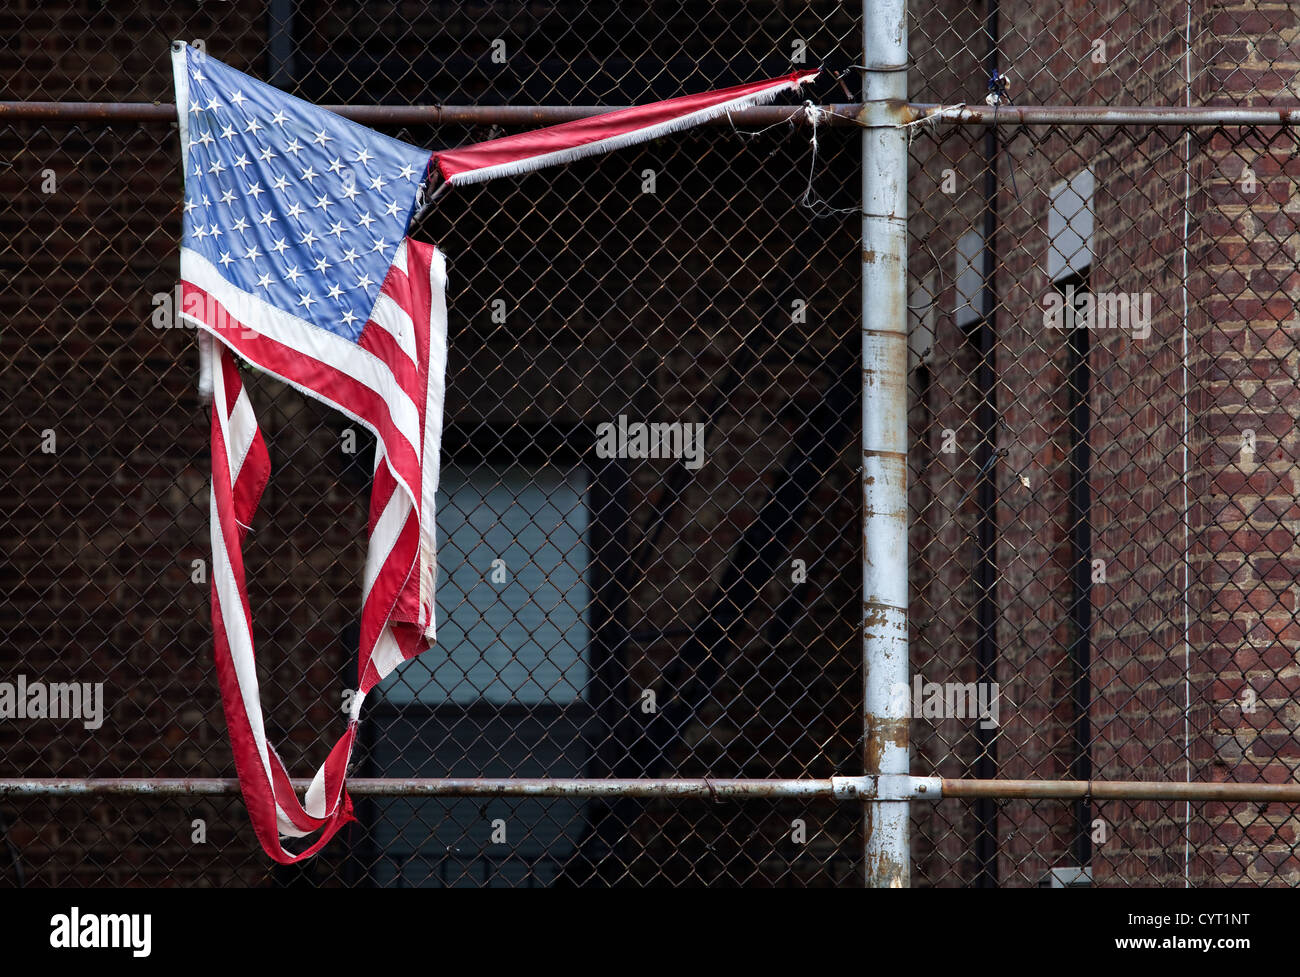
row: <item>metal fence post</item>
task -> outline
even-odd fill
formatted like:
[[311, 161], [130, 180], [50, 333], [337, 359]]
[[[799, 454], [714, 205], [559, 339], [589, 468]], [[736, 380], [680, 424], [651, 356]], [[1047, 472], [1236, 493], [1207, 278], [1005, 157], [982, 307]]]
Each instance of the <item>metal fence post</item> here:
[[[907, 587], [907, 323], [906, 290], [907, 130], [900, 128], [906, 101], [907, 21], [906, 0], [864, 0], [864, 103], [862, 121], [862, 481], [864, 526], [863, 611], [865, 774], [909, 774]], [[865, 880], [867, 887], [908, 887], [910, 879], [908, 800], [869, 800], [865, 805]]]

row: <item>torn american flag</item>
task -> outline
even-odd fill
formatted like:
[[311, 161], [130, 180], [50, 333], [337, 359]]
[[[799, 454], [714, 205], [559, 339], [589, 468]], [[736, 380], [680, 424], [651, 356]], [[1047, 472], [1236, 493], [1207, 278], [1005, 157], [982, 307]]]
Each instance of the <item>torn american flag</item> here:
[[[443, 255], [404, 235], [432, 154], [380, 135], [245, 76], [187, 46], [177, 45], [173, 54], [185, 184], [181, 271], [183, 317], [220, 342], [204, 344], [212, 378], [212, 606], [217, 670], [240, 783], [258, 839], [274, 860], [287, 863], [313, 854], [352, 816], [343, 784], [363, 696], [398, 664], [425, 649], [434, 635], [434, 493], [437, 486], [447, 339]], [[269, 459], [233, 354], [348, 415], [377, 436], [361, 621], [360, 680], [345, 730], [300, 803], [265, 729], [254, 660], [253, 621], [246, 593], [241, 547], [269, 474]], [[303, 837], [321, 832], [305, 851], [292, 855], [281, 846], [280, 837]]]
[[[344, 781], [364, 696], [396, 666], [424, 650], [434, 638], [435, 512], [447, 347], [444, 258], [437, 249], [406, 236], [435, 154], [386, 137], [246, 76], [180, 41], [174, 43], [173, 62], [185, 189], [181, 256], [182, 318], [200, 330], [201, 370], [212, 393], [212, 607], [215, 659], [240, 784], [258, 840], [273, 859], [288, 864], [315, 854], [352, 816]], [[300, 801], [267, 734], [260, 700], [241, 546], [270, 473], [268, 456], [235, 355], [365, 425], [377, 438], [358, 662], [359, 694], [352, 696], [347, 727]], [[452, 185], [525, 171], [643, 141], [770, 98], [817, 75], [804, 73], [623, 110], [437, 154], [441, 175]], [[280, 840], [320, 833], [302, 852], [287, 852]]]

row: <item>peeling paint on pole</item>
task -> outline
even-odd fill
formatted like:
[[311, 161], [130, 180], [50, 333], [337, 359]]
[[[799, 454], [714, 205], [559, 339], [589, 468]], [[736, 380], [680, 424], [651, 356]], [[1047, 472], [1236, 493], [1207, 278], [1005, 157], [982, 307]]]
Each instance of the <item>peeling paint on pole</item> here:
[[[864, 104], [858, 120], [862, 128], [862, 457], [863, 541], [864, 772], [869, 776], [909, 774], [909, 721], [905, 704], [891, 690], [908, 681], [907, 588], [907, 293], [907, 134], [899, 125], [905, 120], [907, 37], [905, 0], [864, 1]], [[865, 882], [868, 887], [906, 887], [910, 884], [908, 799], [902, 798], [864, 802]]]

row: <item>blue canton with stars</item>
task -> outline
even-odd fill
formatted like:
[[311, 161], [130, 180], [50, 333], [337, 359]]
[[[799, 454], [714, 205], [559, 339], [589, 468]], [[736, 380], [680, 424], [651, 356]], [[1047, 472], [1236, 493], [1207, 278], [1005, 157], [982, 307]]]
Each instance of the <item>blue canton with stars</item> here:
[[189, 86], [183, 245], [205, 257], [228, 282], [285, 312], [354, 342], [362, 332], [399, 244], [403, 241], [431, 154], [371, 130], [273, 88], [188, 47], [184, 54]]

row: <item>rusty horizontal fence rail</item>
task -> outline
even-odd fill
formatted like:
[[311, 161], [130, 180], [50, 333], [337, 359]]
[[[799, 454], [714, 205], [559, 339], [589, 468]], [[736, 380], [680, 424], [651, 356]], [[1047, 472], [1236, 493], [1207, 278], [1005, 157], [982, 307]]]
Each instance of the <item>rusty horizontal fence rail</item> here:
[[1300, 783], [1278, 784], [1234, 782], [1072, 781], [944, 779], [942, 783], [943, 798], [1062, 799], [1125, 800], [1150, 800], [1300, 803]]
[[[959, 125], [1021, 125], [1300, 126], [1300, 106], [1246, 107], [1004, 105], [1000, 106], [909, 103], [900, 114], [908, 122], [942, 121]], [[560, 124], [618, 110], [629, 106], [493, 105], [324, 105], [326, 109], [357, 122], [372, 125], [410, 125], [433, 124], [525, 126]], [[134, 102], [0, 101], [0, 121], [125, 122], [175, 122], [175, 104]], [[808, 124], [804, 106], [770, 105], [741, 109], [702, 122], [705, 126]], [[837, 103], [818, 106], [819, 124], [840, 127], [861, 125], [862, 103]]]
[[[351, 778], [346, 787], [355, 796], [496, 797], [677, 797], [709, 799], [796, 797], [812, 798], [856, 794], [835, 781], [855, 781], [861, 778], [783, 780], [775, 779], [539, 779], [517, 778]], [[240, 788], [236, 778], [100, 778], [96, 779], [48, 778], [21, 780], [0, 780], [0, 795], [97, 795], [188, 796], [237, 794]], [[305, 791], [311, 782], [305, 779], [292, 781], [295, 790]]]
[[[372, 125], [466, 124], [471, 125], [549, 125], [573, 121], [627, 108], [619, 105], [597, 106], [447, 105], [407, 106], [385, 105], [322, 105], [326, 109], [357, 122]], [[62, 121], [71, 122], [172, 122], [177, 118], [173, 103], [101, 102], [0, 101], [0, 120]], [[740, 109], [703, 121], [702, 125], [727, 126], [733, 123], [749, 125], [775, 125], [783, 122], [806, 123], [807, 118], [804, 106], [768, 105]], [[852, 103], [821, 106], [823, 116], [819, 124], [843, 126], [856, 124], [854, 118], [861, 107]]]
[[1300, 106], [1115, 106], [1033, 105], [957, 105], [909, 104], [908, 112], [913, 122], [932, 120], [964, 125], [1052, 125], [1233, 126], [1300, 126]]
[[[421, 797], [612, 797], [732, 800], [786, 798], [825, 799], [856, 801], [874, 798], [928, 800], [968, 798], [1031, 799], [1155, 800], [1300, 803], [1300, 783], [1282, 784], [1227, 782], [1199, 782], [992, 780], [887, 775], [838, 777], [818, 779], [723, 779], [701, 778], [647, 779], [478, 778], [350, 778], [347, 790], [356, 796]], [[239, 784], [236, 778], [34, 778], [0, 780], [0, 796], [219, 796], [239, 794]], [[295, 790], [305, 791], [311, 781], [304, 779], [292, 781]]]

